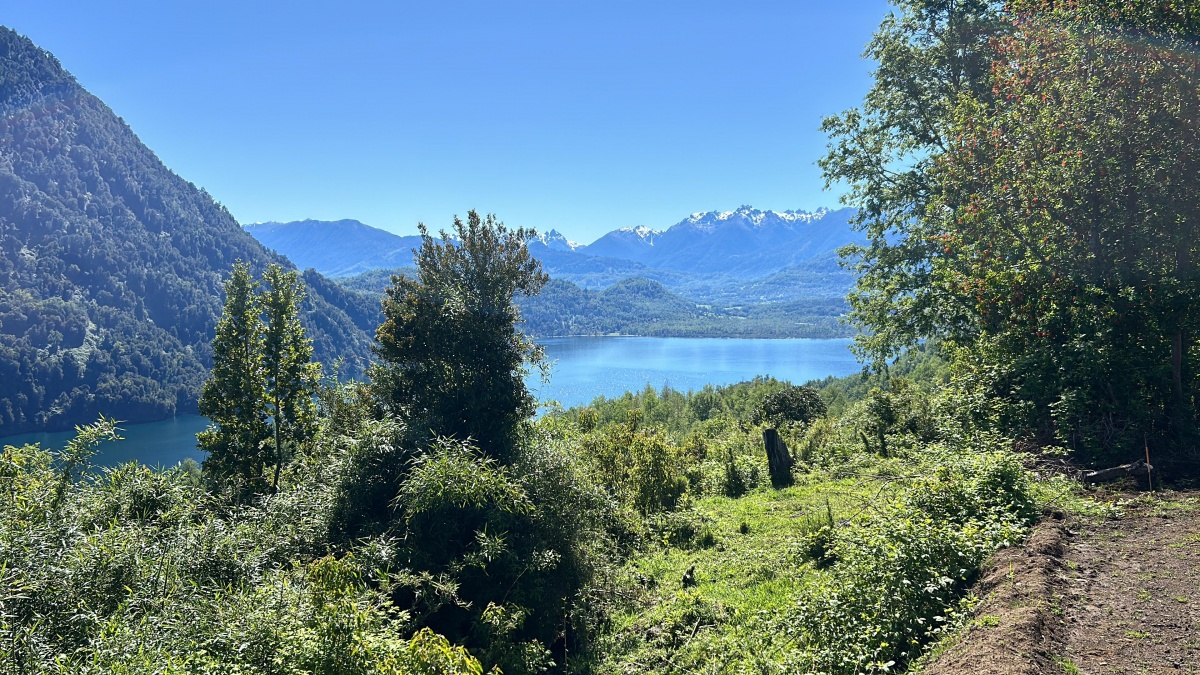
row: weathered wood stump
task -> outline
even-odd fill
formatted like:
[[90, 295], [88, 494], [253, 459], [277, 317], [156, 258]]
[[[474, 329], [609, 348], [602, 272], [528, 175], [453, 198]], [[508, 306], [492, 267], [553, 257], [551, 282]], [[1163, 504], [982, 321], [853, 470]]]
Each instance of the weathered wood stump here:
[[768, 466], [772, 485], [777, 489], [793, 485], [793, 478], [791, 472], [794, 461], [785, 443], [774, 428], [769, 428], [763, 431], [763, 439], [768, 461]]

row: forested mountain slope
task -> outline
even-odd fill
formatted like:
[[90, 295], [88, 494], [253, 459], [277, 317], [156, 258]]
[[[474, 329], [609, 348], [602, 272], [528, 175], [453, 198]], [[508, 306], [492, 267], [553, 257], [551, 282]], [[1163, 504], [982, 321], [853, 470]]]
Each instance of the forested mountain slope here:
[[[246, 260], [258, 271], [272, 261], [291, 265], [246, 234], [230, 214], [206, 192], [171, 172], [103, 102], [83, 89], [54, 57], [14, 31], [0, 27], [0, 434], [64, 428], [106, 414], [131, 422], [154, 420], [192, 409], [211, 360], [210, 343], [222, 305], [222, 281], [236, 259]], [[360, 372], [369, 357], [370, 338], [363, 319], [349, 316], [328, 293], [339, 290], [308, 275], [304, 319], [319, 361], [345, 357], [344, 372]]]
[[[699, 303], [675, 293], [656, 280], [631, 276], [601, 290], [588, 289], [566, 280], [551, 278], [536, 296], [515, 299], [522, 316], [521, 330], [537, 338], [591, 335], [626, 335], [672, 337], [821, 338], [849, 337], [853, 333], [840, 319], [847, 309], [843, 299], [812, 296], [790, 301], [770, 300], [751, 304], [728, 302], [717, 304]], [[378, 305], [394, 273], [414, 277], [415, 268], [398, 268], [391, 270], [378, 270], [328, 283], [341, 287], [359, 307], [368, 306], [374, 298], [374, 307], [362, 310], [369, 316], [381, 316]]]

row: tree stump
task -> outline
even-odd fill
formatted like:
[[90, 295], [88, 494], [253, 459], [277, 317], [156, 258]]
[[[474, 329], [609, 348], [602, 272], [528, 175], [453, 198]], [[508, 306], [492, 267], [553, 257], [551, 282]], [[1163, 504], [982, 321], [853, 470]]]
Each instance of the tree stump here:
[[763, 439], [768, 461], [768, 465], [772, 486], [778, 489], [794, 484], [791, 472], [794, 461], [785, 443], [774, 428], [769, 428], [763, 431]]

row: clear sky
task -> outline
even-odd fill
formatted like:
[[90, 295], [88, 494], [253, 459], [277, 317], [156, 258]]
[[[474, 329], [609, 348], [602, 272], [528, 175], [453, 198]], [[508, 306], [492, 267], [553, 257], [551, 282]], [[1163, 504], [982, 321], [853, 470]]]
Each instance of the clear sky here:
[[733, 209], [743, 204], [774, 210], [836, 206], [838, 193], [825, 192], [816, 161], [825, 151], [820, 118], [858, 104], [867, 88], [872, 65], [859, 55], [889, 7], [884, 0], [729, 0], [721, 3], [702, 0], [430, 0], [423, 2], [328, 2], [236, 0], [4, 0], [0, 20], [56, 55], [84, 86], [105, 101], [171, 169], [210, 192], [241, 221], [354, 218], [401, 234], [413, 233], [419, 220], [437, 230], [471, 208], [496, 214], [509, 225], [556, 229], [584, 244], [617, 227], [644, 225], [661, 230], [696, 211]]

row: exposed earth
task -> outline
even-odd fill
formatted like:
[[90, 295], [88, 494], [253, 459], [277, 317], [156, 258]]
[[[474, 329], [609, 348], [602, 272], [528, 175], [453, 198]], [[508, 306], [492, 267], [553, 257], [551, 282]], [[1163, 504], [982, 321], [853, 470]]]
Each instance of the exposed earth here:
[[921, 672], [937, 675], [1079, 673], [1083, 674], [1200, 673], [1200, 491], [1164, 492], [1100, 496], [1123, 514], [1117, 518], [1067, 516], [1059, 511], [1049, 512], [1024, 546], [999, 552], [985, 568], [974, 592], [981, 600], [971, 627]]

